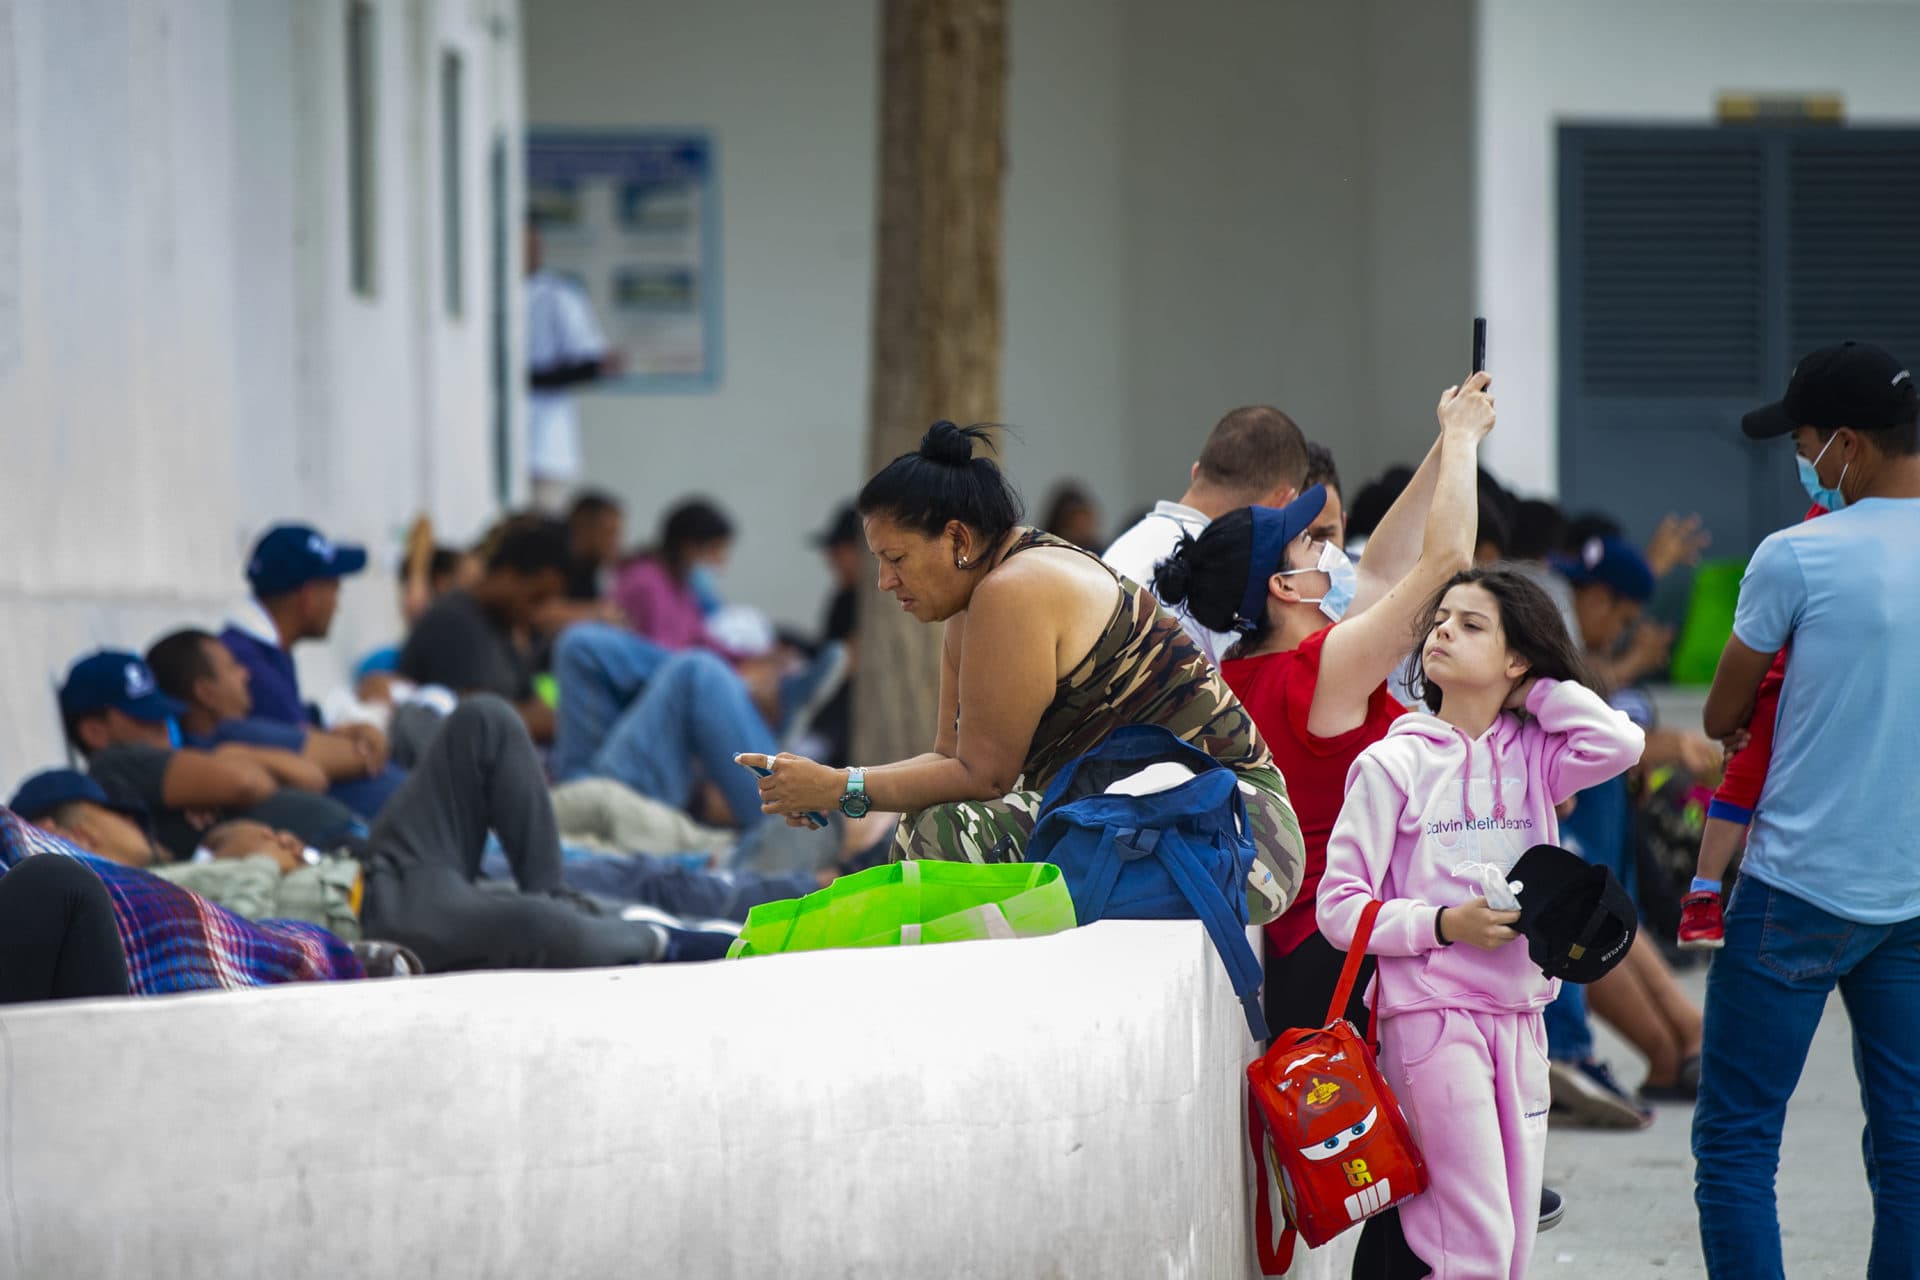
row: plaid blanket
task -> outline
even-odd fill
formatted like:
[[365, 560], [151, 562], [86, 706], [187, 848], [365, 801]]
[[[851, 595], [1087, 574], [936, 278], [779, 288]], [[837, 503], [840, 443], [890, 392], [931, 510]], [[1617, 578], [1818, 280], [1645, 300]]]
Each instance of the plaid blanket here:
[[92, 856], [28, 823], [0, 805], [0, 868], [10, 868], [24, 857], [58, 855], [76, 858], [97, 874], [109, 892], [128, 965], [131, 993], [140, 996], [188, 991], [255, 987], [290, 982], [364, 978], [363, 966], [345, 943], [319, 926], [284, 920], [249, 922], [195, 894], [149, 873]]

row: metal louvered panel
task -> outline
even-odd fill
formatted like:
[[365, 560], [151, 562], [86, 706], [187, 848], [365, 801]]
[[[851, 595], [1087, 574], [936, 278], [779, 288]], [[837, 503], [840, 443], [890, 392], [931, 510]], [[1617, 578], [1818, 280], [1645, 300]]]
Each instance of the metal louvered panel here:
[[1580, 203], [1581, 239], [1577, 317], [1582, 393], [1591, 396], [1716, 396], [1749, 394], [1765, 382], [1765, 155], [1759, 144], [1707, 147], [1637, 140], [1630, 143], [1595, 142], [1583, 148], [1574, 189]]
[[1879, 343], [1907, 360], [1920, 360], [1920, 139], [1909, 133], [1887, 136], [1868, 133], [1836, 139], [1816, 136], [1790, 141], [1787, 152], [1788, 237], [1787, 256], [1787, 323], [1792, 357], [1850, 337]]

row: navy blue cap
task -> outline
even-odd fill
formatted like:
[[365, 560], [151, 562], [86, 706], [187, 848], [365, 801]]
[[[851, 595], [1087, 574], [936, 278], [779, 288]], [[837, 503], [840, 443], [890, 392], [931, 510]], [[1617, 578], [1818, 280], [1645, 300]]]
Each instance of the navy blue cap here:
[[23, 782], [7, 805], [16, 815], [30, 822], [37, 822], [69, 804], [81, 802], [91, 803], [126, 814], [144, 823], [146, 814], [140, 809], [115, 803], [95, 779], [70, 769], [54, 769], [41, 772]]
[[1592, 584], [1604, 585], [1623, 597], [1643, 604], [1653, 596], [1654, 579], [1650, 566], [1639, 550], [1622, 538], [1609, 536], [1590, 538], [1576, 555], [1554, 557], [1551, 564], [1576, 586]]
[[245, 574], [256, 598], [268, 598], [289, 593], [312, 581], [336, 579], [361, 572], [367, 566], [367, 554], [363, 546], [333, 543], [311, 526], [290, 524], [271, 527], [255, 544]]
[[76, 660], [58, 694], [62, 714], [70, 718], [108, 710], [118, 710], [137, 720], [156, 724], [184, 713], [185, 705], [161, 693], [151, 670], [139, 656], [130, 652], [103, 650]]
[[1313, 485], [1283, 508], [1252, 506], [1252, 545], [1247, 580], [1240, 608], [1233, 622], [1234, 629], [1251, 634], [1264, 616], [1268, 580], [1278, 571], [1285, 547], [1307, 530], [1323, 511], [1327, 499], [1324, 485]]

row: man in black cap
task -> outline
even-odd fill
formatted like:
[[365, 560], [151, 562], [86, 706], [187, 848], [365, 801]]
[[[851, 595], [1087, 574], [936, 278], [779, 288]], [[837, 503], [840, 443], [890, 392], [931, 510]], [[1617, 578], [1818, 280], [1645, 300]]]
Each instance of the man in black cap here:
[[338, 606], [341, 579], [364, 571], [368, 560], [364, 547], [333, 543], [312, 526], [283, 523], [267, 530], [256, 543], [245, 571], [254, 600], [234, 616], [219, 639], [250, 674], [255, 717], [299, 726], [315, 722], [300, 695], [292, 650], [301, 641], [323, 639], [328, 635]]
[[1743, 429], [1756, 441], [1791, 437], [1803, 485], [1832, 514], [1773, 533], [1757, 548], [1743, 580], [1733, 628], [1705, 706], [1707, 734], [1724, 741], [1745, 731], [1760, 683], [1778, 651], [1791, 645], [1769, 772], [1749, 835], [1741, 879], [1725, 914], [1725, 943], [1709, 974], [1700, 1087], [1693, 1132], [1697, 1205], [1707, 1270], [1714, 1277], [1780, 1277], [1783, 1267], [1773, 1182], [1785, 1113], [1830, 994], [1837, 986], [1850, 1016], [1868, 1128], [1867, 1171], [1877, 1213], [1868, 1273], [1907, 1276], [1920, 1252], [1920, 1058], [1914, 1051], [1914, 1027], [1920, 1024], [1920, 789], [1913, 784], [1913, 743], [1920, 702], [1920, 668], [1910, 646], [1920, 631], [1920, 399], [1907, 366], [1879, 347], [1850, 341], [1803, 357], [1781, 401], [1746, 415]]

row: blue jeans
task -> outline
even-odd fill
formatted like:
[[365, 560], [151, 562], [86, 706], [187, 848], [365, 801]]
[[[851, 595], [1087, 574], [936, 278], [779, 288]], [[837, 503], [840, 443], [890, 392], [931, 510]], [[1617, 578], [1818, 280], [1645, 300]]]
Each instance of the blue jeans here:
[[583, 623], [567, 628], [555, 643], [551, 665], [560, 693], [556, 715], [556, 731], [549, 762], [555, 781], [564, 782], [593, 774], [593, 764], [619, 714], [636, 700], [656, 671], [671, 657], [668, 651], [624, 629], [603, 623]]
[[1596, 1055], [1583, 985], [1564, 981], [1559, 995], [1543, 1012], [1549, 1060], [1577, 1063], [1589, 1061]]
[[678, 807], [686, 806], [702, 776], [719, 787], [737, 826], [747, 830], [763, 822], [756, 776], [732, 761], [741, 752], [772, 754], [777, 750], [774, 736], [754, 706], [744, 683], [720, 657], [699, 650], [673, 654], [629, 632], [603, 624], [582, 624], [566, 630], [555, 647], [554, 668], [561, 687], [552, 767], [557, 782], [588, 776], [611, 777], [650, 797]]
[[1920, 1277], [1920, 1053], [1916, 1053], [1913, 1028], [1920, 1023], [1920, 918], [1892, 925], [1866, 925], [1843, 919], [1748, 876], [1738, 883], [1726, 913], [1726, 946], [1714, 959], [1708, 982], [1700, 1088], [1692, 1132], [1697, 1206], [1707, 1270], [1715, 1280], [1766, 1280], [1784, 1276], [1774, 1184], [1784, 1116], [1830, 993], [1837, 985], [1854, 1027], [1856, 1065], [1867, 1121], [1865, 1153], [1876, 1215], [1867, 1273], [1870, 1280]]
[[1623, 775], [1578, 793], [1576, 807], [1560, 824], [1561, 845], [1588, 862], [1610, 870], [1630, 897], [1637, 901], [1637, 879], [1632, 810], [1627, 781]]

